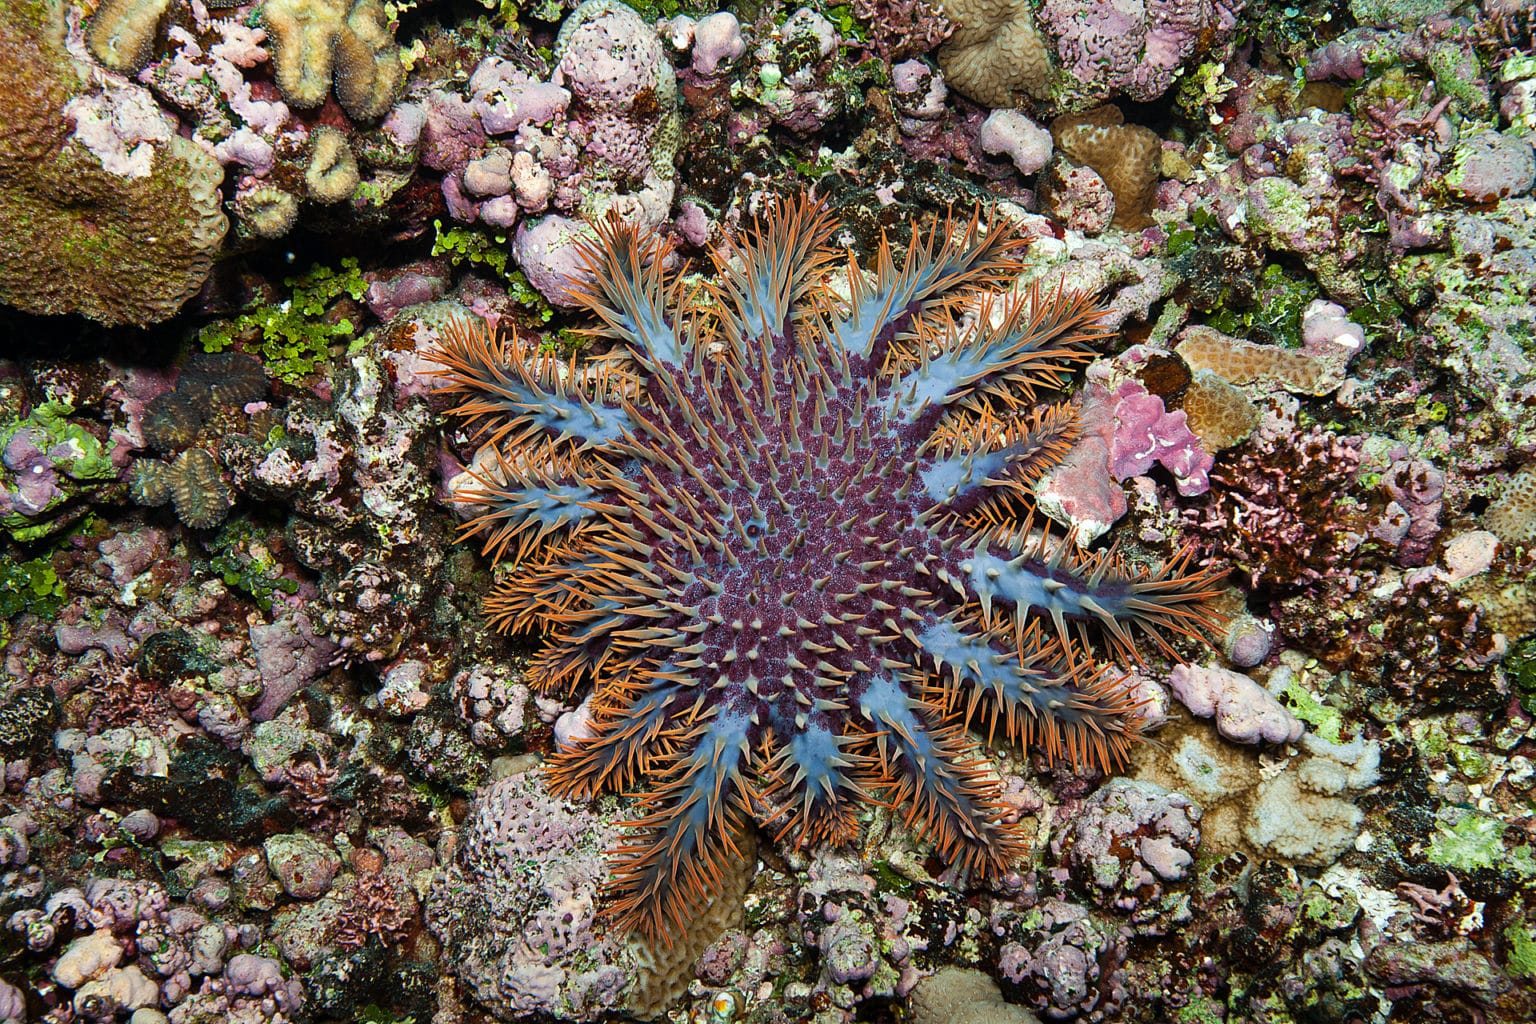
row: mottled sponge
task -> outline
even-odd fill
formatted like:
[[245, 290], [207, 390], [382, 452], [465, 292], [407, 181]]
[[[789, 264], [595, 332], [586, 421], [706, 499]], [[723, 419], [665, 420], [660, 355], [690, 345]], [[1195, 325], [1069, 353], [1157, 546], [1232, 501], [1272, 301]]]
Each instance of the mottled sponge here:
[[1121, 111], [1113, 105], [1104, 105], [1085, 112], [1058, 117], [1051, 125], [1051, 133], [1058, 148], [1074, 161], [1089, 166], [1101, 176], [1115, 198], [1114, 226], [1126, 230], [1138, 230], [1152, 223], [1148, 214], [1159, 175], [1161, 141], [1155, 133], [1145, 127], [1125, 124]]
[[1014, 107], [1024, 95], [1040, 101], [1050, 97], [1054, 70], [1047, 45], [1035, 23], [1028, 0], [945, 0], [943, 14], [958, 26], [937, 56], [947, 84], [971, 100], [992, 107]]
[[1499, 496], [1488, 508], [1483, 516], [1484, 525], [1505, 544], [1530, 546], [1536, 543], [1536, 466], [1527, 466], [1512, 478]]
[[[108, 325], [154, 323], [172, 316], [205, 281], [228, 225], [221, 209], [222, 170], [213, 158], [169, 126], [153, 140], [116, 139], [116, 103], [133, 101], [137, 86], [115, 86], [101, 94], [65, 49], [62, 7], [39, 0], [0, 4], [0, 47], [10, 68], [5, 103], [0, 105], [0, 238], [0, 300], [38, 314], [80, 313]], [[99, 117], [71, 116], [65, 109], [86, 107]], [[133, 142], [125, 157], [112, 152]], [[76, 123], [90, 124], [92, 131], [76, 130]]]

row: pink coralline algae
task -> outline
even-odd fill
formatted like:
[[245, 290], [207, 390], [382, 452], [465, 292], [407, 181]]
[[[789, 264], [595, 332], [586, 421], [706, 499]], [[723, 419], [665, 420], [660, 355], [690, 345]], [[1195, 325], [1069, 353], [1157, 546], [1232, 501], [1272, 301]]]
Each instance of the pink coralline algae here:
[[[820, 131], [843, 112], [843, 92], [831, 81], [839, 40], [836, 28], [822, 15], [804, 6], [787, 19], [780, 31], [783, 41], [776, 50], [759, 48], [767, 74], [760, 102], [774, 122], [795, 135], [808, 136]], [[796, 61], [792, 70], [785, 67], [779, 61], [786, 51], [809, 54], [809, 59]]]
[[931, 158], [944, 151], [948, 90], [941, 73], [926, 62], [914, 59], [901, 62], [892, 68], [892, 102], [898, 116], [898, 126], [905, 148], [916, 158]]
[[807, 870], [807, 880], [799, 894], [797, 919], [803, 939], [821, 951], [821, 972], [814, 989], [829, 993], [837, 1005], [847, 1005], [853, 992], [865, 998], [905, 995], [918, 979], [911, 961], [915, 950], [913, 936], [906, 935], [916, 916], [907, 902], [883, 896], [875, 879], [858, 859], [829, 851], [816, 857]]
[[[554, 47], [555, 65], [546, 81], [522, 63], [492, 55], [484, 58], [473, 70], [463, 93], [439, 88], [397, 107], [385, 123], [385, 130], [408, 146], [414, 138], [422, 165], [443, 173], [441, 188], [448, 213], [456, 220], [483, 223], [499, 229], [525, 228], [531, 214], [594, 215], [610, 208], [654, 226], [666, 219], [673, 195], [672, 161], [679, 140], [676, 76], [657, 33], [630, 8], [610, 0], [588, 0], [566, 19]], [[552, 301], [558, 301], [564, 287], [552, 274], [526, 268], [533, 283]]]
[[1251, 586], [1287, 593], [1314, 591], [1336, 583], [1351, 591], [1359, 586], [1359, 578], [1350, 564], [1368, 529], [1362, 511], [1349, 497], [1361, 459], [1360, 442], [1315, 427], [1308, 432], [1272, 435], [1211, 474], [1213, 499], [1203, 508], [1186, 513], [1187, 526], [1210, 555], [1226, 560], [1247, 575]]
[[1040, 180], [1039, 192], [1042, 211], [1063, 228], [1089, 236], [1100, 235], [1112, 225], [1116, 209], [1115, 197], [1102, 177], [1093, 168], [1064, 161], [1054, 161]]
[[1451, 170], [1446, 176], [1446, 183], [1456, 195], [1472, 202], [1485, 203], [1508, 197], [1525, 195], [1536, 181], [1536, 153], [1527, 139], [1511, 132], [1484, 131], [1467, 137], [1457, 145]]
[[677, 131], [674, 121], [676, 88], [675, 73], [654, 30], [629, 7], [606, 0], [588, 0], [565, 21], [555, 45], [556, 61], [552, 84], [569, 90], [572, 97], [572, 132], [588, 156], [596, 159], [601, 170], [622, 182], [642, 180], [652, 169], [659, 133]]
[[1172, 474], [1179, 494], [1196, 497], [1209, 489], [1207, 475], [1213, 464], [1213, 457], [1206, 452], [1188, 426], [1183, 410], [1167, 411], [1160, 397], [1149, 394], [1139, 383], [1127, 382], [1116, 390], [1114, 412], [1116, 427], [1110, 449], [1110, 472], [1118, 481], [1147, 473], [1154, 464], [1160, 464]]
[[1248, 676], [1217, 666], [1204, 667], [1179, 665], [1174, 667], [1169, 678], [1169, 684], [1175, 696], [1197, 717], [1214, 718], [1221, 736], [1238, 743], [1296, 743], [1301, 737], [1305, 727], [1276, 698]]
[[1172, 473], [1177, 491], [1189, 497], [1205, 493], [1213, 461], [1189, 427], [1183, 410], [1168, 411], [1159, 397], [1151, 394], [1136, 381], [1124, 381], [1112, 389], [1092, 380], [1083, 391], [1080, 438], [1063, 461], [1044, 477], [1038, 493], [1044, 509], [1077, 528], [1085, 542], [1101, 534], [1127, 512], [1126, 498], [1118, 482], [1148, 473], [1157, 464]]
[[437, 878], [427, 902], [427, 924], [442, 941], [463, 985], [481, 1002], [504, 1018], [543, 1014], [565, 1020], [596, 1019], [618, 1005], [635, 967], [614, 935], [605, 936], [596, 919], [599, 886], [606, 874], [603, 852], [618, 830], [590, 810], [580, 810], [549, 795], [536, 772], [500, 780], [482, 791], [474, 805], [450, 867]]
[[722, 76], [746, 52], [746, 45], [737, 16], [727, 10], [705, 16], [697, 21], [685, 15], [673, 19], [666, 27], [667, 38], [678, 50], [686, 50], [690, 57], [690, 70], [696, 78], [696, 84]]
[[[63, 945], [47, 973], [68, 992], [65, 1004], [77, 1015], [38, 1017], [50, 1021], [117, 1019], [96, 1013], [103, 1005], [126, 1011], [164, 1006], [173, 1022], [216, 1020], [252, 1024], [284, 1024], [293, 1020], [305, 1001], [304, 987], [274, 959], [249, 952], [262, 938], [260, 928], [221, 921], [188, 904], [173, 902], [157, 883], [113, 878], [92, 878], [79, 887], [65, 887], [50, 895], [45, 904], [13, 913], [5, 924], [38, 953]], [[4, 1010], [6, 993], [0, 988], [0, 1010]], [[69, 934], [77, 936], [64, 945], [60, 940]]]
[[262, 722], [273, 718], [292, 695], [316, 679], [328, 669], [337, 649], [335, 643], [317, 633], [305, 611], [294, 610], [269, 623], [251, 626], [250, 635], [252, 651], [264, 685], [261, 699], [251, 713], [255, 721]]
[[1112, 1019], [1129, 994], [1123, 967], [1128, 943], [1125, 935], [1095, 919], [1087, 908], [1052, 899], [1040, 906], [1036, 922], [1003, 944], [999, 951], [998, 968], [1001, 977], [1019, 987], [1024, 1003], [1051, 1020], [1097, 1022]]
[[1236, 24], [1235, 14], [1244, 6], [1243, 0], [1223, 3], [1217, 0], [1046, 0], [1039, 10], [1039, 23], [1056, 37], [1057, 52], [1066, 73], [1086, 95], [1103, 100], [1118, 92], [1140, 102], [1156, 99], [1168, 89], [1181, 65], [1212, 38], [1226, 35]]
[[1440, 519], [1444, 505], [1445, 474], [1431, 463], [1423, 459], [1405, 460], [1393, 463], [1383, 479], [1383, 486], [1391, 500], [1383, 519], [1372, 531], [1373, 537], [1395, 546], [1397, 563], [1407, 567], [1424, 566], [1431, 561], [1434, 543], [1440, 532]]
[[53, 460], [43, 447], [47, 442], [43, 431], [35, 429], [22, 429], [13, 434], [0, 456], [0, 464], [13, 475], [14, 485], [0, 491], [0, 515], [11, 514], [30, 517], [40, 514], [66, 496], [58, 485], [58, 475], [55, 471]]
[[1010, 109], [993, 110], [983, 124], [978, 135], [978, 142], [983, 151], [992, 155], [1007, 155], [1021, 175], [1031, 175], [1040, 170], [1050, 158], [1053, 150], [1053, 142], [1049, 132], [1019, 111]]
[[1201, 810], [1185, 796], [1147, 781], [1113, 778], [1079, 806], [1062, 808], [1070, 817], [1064, 831], [1052, 840], [1051, 853], [1066, 864], [1099, 906], [1133, 915], [1132, 920], [1142, 934], [1163, 934], [1169, 923], [1160, 904], [1175, 884], [1189, 877], [1200, 841]]
[[552, 215], [520, 225], [514, 240], [513, 252], [518, 264], [532, 285], [550, 302], [562, 306], [575, 305], [569, 290], [583, 280], [585, 273], [581, 247], [588, 236], [581, 222], [564, 216]]

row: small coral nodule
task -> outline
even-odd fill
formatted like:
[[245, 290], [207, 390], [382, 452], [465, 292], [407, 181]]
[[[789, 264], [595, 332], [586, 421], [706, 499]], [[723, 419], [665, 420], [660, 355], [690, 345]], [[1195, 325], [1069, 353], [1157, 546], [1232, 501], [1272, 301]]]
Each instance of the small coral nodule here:
[[[846, 303], [823, 287], [835, 222], [811, 200], [780, 205], [716, 258], [716, 282], [692, 294], [662, 276], [665, 243], [609, 218], [585, 252], [589, 282], [574, 295], [630, 358], [582, 376], [522, 340], [461, 321], [447, 331], [439, 357], [464, 415], [489, 434], [462, 498], [483, 507], [467, 527], [495, 557], [516, 556], [486, 610], [501, 629], [546, 632], [549, 642], [528, 673], [548, 693], [592, 679], [594, 733], [554, 756], [549, 773], [556, 792], [581, 798], [605, 790], [640, 791], [643, 812], [616, 853], [610, 912], [621, 926], [663, 938], [709, 900], [752, 821], [792, 845], [855, 839], [861, 801], [891, 804], [964, 874], [998, 875], [1029, 847], [1003, 819], [998, 785], [967, 728], [974, 724], [1083, 767], [1116, 768], [1136, 738], [1137, 706], [1113, 668], [1091, 660], [1089, 644], [1102, 641], [1113, 661], [1134, 659], [1137, 634], [1167, 651], [1171, 634], [1207, 635], [1217, 627], [1212, 575], [1190, 570], [1188, 553], [1149, 569], [1032, 530], [1028, 485], [1063, 456], [1078, 430], [1069, 406], [1044, 403], [1105, 334], [1090, 298], [1061, 292], [994, 295], [1020, 268], [1013, 253], [1024, 241], [1004, 224], [945, 224], [919, 239], [899, 264], [883, 243], [872, 275], [850, 260]], [[977, 327], [962, 329], [961, 307], [975, 311]]]

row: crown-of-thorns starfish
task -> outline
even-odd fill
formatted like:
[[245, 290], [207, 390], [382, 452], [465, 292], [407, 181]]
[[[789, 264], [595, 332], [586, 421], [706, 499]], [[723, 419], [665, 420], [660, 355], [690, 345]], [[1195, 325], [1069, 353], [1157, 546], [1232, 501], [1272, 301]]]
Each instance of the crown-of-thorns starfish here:
[[662, 273], [665, 244], [613, 219], [600, 223], [585, 253], [589, 282], [574, 294], [623, 356], [582, 373], [524, 342], [463, 321], [447, 331], [441, 357], [461, 415], [480, 422], [488, 438], [465, 498], [484, 508], [466, 528], [511, 565], [485, 606], [498, 627], [548, 636], [528, 675], [545, 692], [591, 680], [594, 733], [553, 757], [548, 773], [557, 792], [583, 798], [605, 790], [638, 792], [643, 812], [616, 853], [610, 911], [622, 926], [663, 938], [713, 896], [722, 866], [753, 821], [792, 845], [855, 839], [860, 801], [889, 803], [963, 873], [999, 874], [1028, 849], [1002, 818], [997, 780], [981, 759], [971, 726], [1085, 768], [1117, 769], [1136, 737], [1136, 707], [1112, 663], [1135, 660], [1138, 637], [1169, 651], [1172, 634], [1200, 635], [1215, 628], [1213, 576], [1190, 568], [1188, 552], [1159, 567], [1141, 567], [1034, 529], [1029, 486], [1068, 451], [1078, 431], [1071, 407], [1043, 402], [1107, 333], [1090, 298], [1059, 291], [995, 294], [1017, 271], [1021, 238], [1004, 224], [946, 222], [916, 239], [899, 265], [883, 240], [872, 275], [850, 259], [843, 298], [826, 288], [834, 221], [813, 200], [774, 209], [715, 255], [715, 282], [687, 293]]

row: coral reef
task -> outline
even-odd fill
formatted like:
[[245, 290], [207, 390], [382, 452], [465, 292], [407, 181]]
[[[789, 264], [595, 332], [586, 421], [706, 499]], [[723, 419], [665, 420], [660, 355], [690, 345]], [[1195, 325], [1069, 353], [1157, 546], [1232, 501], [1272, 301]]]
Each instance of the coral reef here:
[[1515, 1024], [1536, 1018], [1536, 387], [1536, 21], [1518, 0], [868, 0], [747, 4], [378, 0], [11, 0], [0, 4], [8, 71], [0, 127], [0, 1021], [18, 1024], [369, 1024], [657, 1020], [710, 1024], [997, 1021]]
[[[1112, 555], [1074, 556], [1070, 545], [1009, 521], [1008, 502], [1061, 455], [1076, 429], [1066, 408], [1046, 406], [1008, 428], [998, 417], [1009, 404], [1028, 403], [1101, 335], [1083, 298], [1034, 290], [985, 306], [972, 334], [959, 334], [944, 309], [1005, 275], [1015, 240], [1003, 224], [935, 227], [899, 267], [883, 244], [873, 284], [851, 274], [849, 306], [820, 316], [795, 308], [814, 289], [834, 223], [804, 200], [771, 212], [742, 239], [743, 271], [719, 255], [721, 322], [703, 337], [666, 306], [662, 245], [610, 217], [585, 255], [590, 284], [576, 296], [648, 372], [644, 382], [604, 373], [584, 392], [564, 385], [557, 366], [466, 325], [449, 333], [441, 358], [463, 414], [488, 433], [462, 498], [486, 508], [469, 526], [496, 558], [511, 552], [522, 566], [486, 605], [503, 629], [553, 628], [557, 640], [529, 671], [540, 690], [557, 694], [587, 670], [596, 674], [595, 734], [555, 759], [556, 790], [578, 796], [634, 784], [636, 762], [668, 765], [615, 868], [619, 922], [653, 937], [682, 925], [715, 892], [717, 864], [729, 858], [748, 816], [798, 844], [853, 837], [852, 805], [864, 792], [887, 793], [962, 871], [1000, 874], [1024, 846], [997, 820], [996, 783], [979, 768], [956, 725], [984, 714], [1015, 740], [1084, 767], [1121, 763], [1135, 734], [1129, 697], [1099, 669], [1074, 666], [1091, 627], [1118, 657], [1133, 658], [1137, 632], [1168, 651], [1171, 634], [1199, 636], [1216, 622], [1204, 605], [1213, 579], [1176, 558], [1154, 569], [1133, 569]], [[934, 339], [937, 357], [898, 344], [909, 333]], [[710, 343], [723, 349], [713, 371], [702, 360]]]
[[1117, 107], [1106, 105], [1078, 114], [1063, 115], [1051, 123], [1050, 131], [1056, 145], [1064, 155], [1091, 168], [1100, 175], [1114, 199], [1113, 224], [1123, 229], [1138, 229], [1151, 223], [1148, 213], [1160, 168], [1160, 140], [1150, 129], [1124, 123], [1123, 115]]

